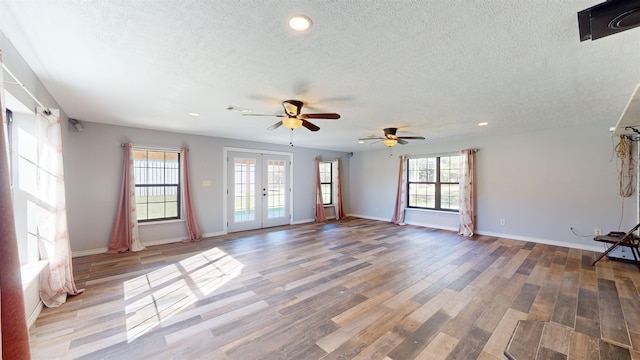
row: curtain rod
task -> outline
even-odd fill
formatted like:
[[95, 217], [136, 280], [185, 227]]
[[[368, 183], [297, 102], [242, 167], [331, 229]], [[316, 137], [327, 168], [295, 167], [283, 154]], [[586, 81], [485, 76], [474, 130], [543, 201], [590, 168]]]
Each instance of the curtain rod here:
[[[150, 150], [163, 151], [174, 151], [179, 150], [184, 147], [188, 153], [190, 151], [188, 147], [185, 146], [176, 148], [168, 147], [147, 146], [145, 145], [133, 145], [132, 143], [132, 147], [137, 148], [142, 148]], [[121, 143], [120, 145], [121, 147], [125, 147], [126, 143]]]
[[[427, 157], [436, 155], [449, 154], [455, 154], [453, 153], [441, 153], [439, 154], [419, 155], [406, 155], [408, 154], [399, 155], [399, 157], [405, 156], [406, 157], [412, 156], [413, 157]], [[472, 150], [475, 153], [479, 151], [479, 149], [475, 148], [471, 149], [468, 150]], [[468, 149], [464, 149], [462, 150], [466, 150]]]
[[51, 112], [48, 107], [44, 106], [26, 87], [23, 83], [19, 81], [15, 75], [8, 69], [4, 63], [2, 63], [2, 68], [15, 80], [16, 84], [22, 88], [24, 92], [26, 92], [40, 107], [44, 109], [43, 111], [45, 115], [49, 115], [52, 113]]

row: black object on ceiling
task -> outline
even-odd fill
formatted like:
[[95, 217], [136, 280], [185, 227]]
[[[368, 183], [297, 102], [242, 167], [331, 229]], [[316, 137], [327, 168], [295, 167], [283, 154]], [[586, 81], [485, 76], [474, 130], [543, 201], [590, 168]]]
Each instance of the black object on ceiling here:
[[594, 40], [627, 30], [635, 27], [640, 26], [640, 0], [610, 0], [581, 11], [577, 12], [580, 37], [580, 41], [590, 40]]

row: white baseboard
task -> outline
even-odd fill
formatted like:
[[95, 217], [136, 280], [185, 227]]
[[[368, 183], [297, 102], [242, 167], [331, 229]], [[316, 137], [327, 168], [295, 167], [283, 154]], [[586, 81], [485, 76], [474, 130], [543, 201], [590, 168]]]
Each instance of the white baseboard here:
[[538, 238], [509, 234], [498, 233], [490, 232], [485, 232], [479, 231], [475, 233], [479, 234], [477, 235], [491, 236], [522, 241], [531, 242], [549, 245], [572, 248], [583, 250], [598, 252], [602, 252], [604, 248], [600, 245], [596, 244], [587, 245], [589, 244], [579, 244], [571, 242], [567, 242], [555, 240]]
[[[597, 252], [602, 252], [603, 248], [600, 244], [580, 244], [555, 240], [523, 236], [511, 234], [500, 233], [480, 231], [476, 230], [477, 235], [491, 236], [515, 240], [538, 243], [542, 244], [559, 246]], [[407, 223], [413, 225], [457, 232], [458, 228], [447, 227], [434, 224]], [[391, 220], [356, 214], [348, 214], [351, 216], [375, 220], [385, 221], [389, 222]]]
[[30, 328], [36, 321], [44, 306], [43, 302], [41, 300], [36, 307], [28, 317], [27, 320], [27, 328]]
[[[151, 246], [167, 244], [180, 242], [185, 238], [168, 238], [166, 239], [162, 239], [147, 241], [142, 241], [142, 245], [146, 247], [147, 246]], [[78, 257], [105, 253], [108, 251], [108, 247], [103, 248], [91, 249], [90, 250], [74, 251], [72, 253], [72, 257]], [[214, 233], [209, 233], [203, 234], [204, 238], [217, 236], [224, 235], [224, 232], [216, 232]]]
[[346, 214], [349, 216], [361, 218], [373, 220], [391, 222], [390, 219], [391, 218], [384, 218], [374, 217], [366, 215], [354, 214]]
[[297, 225], [306, 223], [310, 223], [315, 221], [315, 219], [304, 219], [302, 220], [293, 221], [292, 224], [293, 225]]
[[[500, 233], [480, 231], [476, 231], [477, 235], [491, 236], [529, 242], [565, 247], [597, 252], [602, 252], [603, 248], [597, 244], [579, 244], [571, 242], [565, 242], [556, 240], [530, 237], [511, 234]], [[109, 248], [99, 248], [90, 250], [76, 251], [73, 252], [72, 257], [76, 257], [106, 253]], [[182, 241], [182, 238], [172, 238], [168, 239], [164, 239], [142, 242], [144, 246], [152, 246], [173, 243]], [[407, 223], [411, 225], [437, 229], [458, 232], [457, 228], [446, 227], [433, 224]], [[390, 219], [369, 216], [358, 214], [348, 214], [348, 216], [356, 217], [380, 221], [390, 222]], [[314, 222], [316, 219], [297, 220], [291, 224], [295, 225]], [[223, 232], [209, 233], [202, 235], [205, 237], [211, 237], [225, 235], [224, 231]]]
[[407, 224], [417, 226], [432, 228], [436, 229], [445, 230], [456, 232], [458, 231], [458, 227], [451, 227], [443, 226], [435, 224], [430, 224], [411, 222], [406, 222]]

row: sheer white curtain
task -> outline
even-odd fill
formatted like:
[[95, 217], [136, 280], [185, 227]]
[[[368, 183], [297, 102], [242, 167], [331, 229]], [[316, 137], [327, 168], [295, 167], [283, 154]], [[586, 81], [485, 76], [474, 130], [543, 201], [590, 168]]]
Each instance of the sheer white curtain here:
[[334, 185], [333, 197], [333, 201], [335, 209], [335, 216], [337, 220], [347, 218], [343, 208], [342, 197], [341, 183], [340, 168], [340, 161], [341, 160], [337, 159], [332, 162], [332, 166], [335, 171], [332, 171], [333, 177], [332, 182]]
[[406, 202], [406, 190], [407, 184], [405, 167], [406, 165], [406, 156], [402, 155], [400, 158], [398, 182], [395, 207], [393, 215], [391, 222], [398, 225], [405, 225], [404, 220], [405, 216]]
[[461, 173], [460, 180], [460, 204], [459, 213], [460, 219], [459, 234], [465, 236], [470, 237], [474, 235], [475, 225], [475, 204], [474, 181], [474, 161], [475, 149], [466, 149], [460, 151], [461, 165], [460, 169]]
[[316, 157], [315, 161], [316, 183], [316, 195], [315, 218], [315, 222], [322, 222], [326, 221], [326, 217], [322, 195], [321, 181], [320, 174], [320, 159]]
[[34, 197], [35, 207], [37, 209], [36, 222], [39, 243], [40, 257], [49, 262], [40, 276], [40, 292], [43, 303], [49, 307], [56, 307], [66, 302], [67, 293], [74, 295], [83, 292], [76, 288], [73, 276], [73, 271], [67, 221], [61, 133], [61, 124], [58, 110], [52, 109], [46, 112], [39, 108], [36, 115], [37, 127], [38, 161], [35, 189], [37, 193]]

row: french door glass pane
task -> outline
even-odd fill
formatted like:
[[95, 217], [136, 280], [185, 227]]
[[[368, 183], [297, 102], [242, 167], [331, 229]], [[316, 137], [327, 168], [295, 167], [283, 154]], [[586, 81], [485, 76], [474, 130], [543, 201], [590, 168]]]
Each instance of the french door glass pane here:
[[286, 198], [286, 163], [282, 160], [268, 160], [267, 167], [267, 192], [266, 196], [267, 202], [267, 218], [277, 218], [286, 216], [285, 202]]
[[255, 171], [256, 161], [252, 159], [235, 158], [234, 169], [235, 174], [234, 179], [235, 192], [234, 201], [234, 212], [235, 222], [250, 221], [254, 221], [256, 216], [255, 207], [255, 196], [256, 186]]

